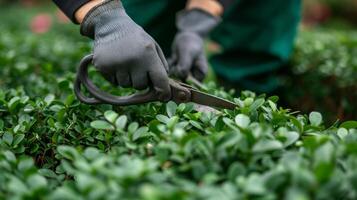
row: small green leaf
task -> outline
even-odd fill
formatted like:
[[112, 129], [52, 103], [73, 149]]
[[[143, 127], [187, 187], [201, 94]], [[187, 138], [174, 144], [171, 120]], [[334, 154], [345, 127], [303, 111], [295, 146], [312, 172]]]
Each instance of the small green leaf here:
[[30, 169], [34, 168], [34, 162], [32, 158], [25, 158], [21, 159], [18, 165], [18, 169], [21, 171], [26, 171]]
[[35, 174], [28, 177], [27, 182], [30, 187], [31, 188], [35, 189], [44, 188], [47, 186], [47, 181], [43, 176], [36, 174]]
[[8, 102], [8, 107], [10, 111], [13, 111], [20, 102], [20, 97], [16, 97], [18, 96], [14, 97]]
[[29, 104], [25, 106], [24, 111], [24, 112], [29, 113], [33, 111], [34, 109], [35, 108], [31, 105]]
[[311, 124], [311, 125], [315, 126], [319, 126], [322, 122], [322, 115], [318, 112], [311, 112], [309, 116], [309, 120]]
[[15, 135], [13, 143], [13, 146], [15, 146], [21, 143], [21, 142], [25, 137], [25, 135], [23, 134], [19, 134]]
[[177, 104], [175, 102], [171, 101], [167, 103], [166, 106], [166, 111], [168, 115], [170, 118], [174, 116], [176, 114]]
[[251, 122], [249, 117], [243, 114], [239, 114], [235, 117], [235, 121], [238, 126], [242, 128], [247, 128], [249, 126], [250, 122]]
[[168, 121], [167, 126], [169, 129], [173, 128], [177, 123], [179, 121], [179, 117], [175, 116], [173, 117]]
[[299, 133], [302, 133], [304, 129], [302, 124], [301, 124], [299, 120], [298, 120], [293, 116], [292, 115], [290, 119], [292, 124], [298, 129]]
[[114, 129], [113, 125], [105, 121], [99, 120], [91, 122], [90, 126], [91, 124], [91, 128], [92, 126], [94, 129], [105, 130], [114, 130]]
[[119, 129], [124, 130], [126, 126], [127, 122], [127, 116], [123, 115], [121, 116], [116, 120], [115, 125], [117, 129]]
[[111, 111], [106, 111], [104, 114], [105, 119], [111, 123], [112, 123], [114, 124], [119, 115], [115, 112], [110, 110]]
[[5, 132], [3, 136], [3, 140], [6, 144], [11, 145], [13, 141], [13, 135], [11, 133]]
[[194, 110], [195, 106], [195, 104], [193, 103], [186, 103], [185, 106], [184, 112], [187, 113], [189, 113]]
[[190, 120], [189, 123], [193, 126], [198, 129], [203, 130], [203, 128], [199, 122], [192, 120]]
[[10, 151], [6, 151], [3, 153], [6, 159], [11, 162], [15, 162], [16, 161], [16, 157], [14, 153]]
[[347, 121], [343, 123], [339, 126], [342, 128], [351, 129], [356, 129], [357, 127], [357, 121]]
[[95, 160], [100, 154], [99, 150], [95, 148], [91, 147], [89, 147], [85, 149], [84, 154], [85, 157], [90, 160]]
[[256, 110], [262, 106], [265, 102], [266, 101], [262, 98], [255, 100], [251, 105], [249, 109], [251, 110], [249, 111], [253, 111]]
[[156, 116], [156, 119], [161, 122], [165, 124], [167, 124], [169, 121], [170, 120], [167, 116], [159, 114], [159, 115]]
[[73, 101], [74, 103], [75, 97], [74, 95], [68, 95], [64, 102], [65, 105], [68, 106], [72, 105]]
[[46, 177], [51, 178], [57, 178], [57, 174], [51, 170], [49, 169], [39, 169], [39, 174]]
[[78, 157], [78, 153], [76, 149], [72, 147], [63, 145], [57, 148], [58, 153], [64, 157], [68, 159], [73, 160]]
[[292, 131], [287, 131], [289, 132], [285, 132], [281, 134], [287, 139], [284, 142], [284, 147], [287, 147], [293, 144], [299, 139], [300, 135], [296, 132]]
[[44, 100], [47, 106], [48, 106], [54, 101], [55, 97], [53, 94], [50, 94], [46, 96]]
[[283, 148], [283, 144], [281, 142], [273, 140], [260, 140], [260, 141], [256, 143], [253, 147], [252, 151], [255, 152], [264, 152], [278, 150]]
[[137, 122], [133, 122], [131, 123], [130, 123], [128, 127], [128, 131], [129, 133], [133, 133], [138, 129], [139, 125]]
[[263, 195], [266, 191], [266, 189], [264, 183], [263, 177], [255, 173], [254, 173], [249, 176], [245, 185], [245, 192], [249, 194], [256, 195]]
[[339, 128], [337, 132], [337, 136], [338, 135], [340, 139], [344, 139], [348, 134], [348, 130], [345, 128]]
[[146, 135], [148, 131], [148, 128], [146, 127], [141, 127], [135, 131], [133, 135], [133, 141], [134, 141]]
[[243, 102], [245, 107], [247, 107], [251, 106], [254, 101], [254, 98], [249, 97], [245, 99], [244, 100]]

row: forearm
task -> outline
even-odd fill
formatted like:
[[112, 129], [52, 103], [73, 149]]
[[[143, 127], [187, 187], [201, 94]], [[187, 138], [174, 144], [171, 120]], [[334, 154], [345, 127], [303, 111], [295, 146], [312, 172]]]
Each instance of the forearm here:
[[186, 9], [192, 9], [196, 8], [201, 9], [217, 17], [221, 16], [226, 8], [232, 4], [233, 0], [188, 0], [187, 4]]
[[54, 3], [61, 9], [63, 13], [75, 23], [81, 23], [82, 20], [89, 10], [104, 0], [53, 0]]
[[88, 12], [94, 7], [104, 1], [102, 0], [90, 0], [90, 1], [79, 8], [75, 13], [75, 18], [78, 23], [81, 23]]
[[201, 9], [213, 15], [214, 16], [221, 16], [223, 12], [223, 6], [216, 0], [188, 0], [186, 7], [186, 9], [194, 9], [196, 8]]

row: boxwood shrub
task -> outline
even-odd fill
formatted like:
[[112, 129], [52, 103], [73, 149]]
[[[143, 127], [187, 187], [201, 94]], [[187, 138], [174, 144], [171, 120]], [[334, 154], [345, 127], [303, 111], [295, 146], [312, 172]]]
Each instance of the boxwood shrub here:
[[[116, 107], [107, 105], [90, 106], [79, 103], [72, 92], [76, 66], [81, 57], [90, 51], [90, 45], [84, 41], [71, 39], [68, 35], [51, 33], [47, 35], [37, 36], [22, 32], [16, 33], [3, 31], [0, 38], [0, 199], [145, 199], [149, 200], [164, 199], [337, 199], [357, 199], [357, 121], [349, 121], [333, 124], [324, 122], [324, 116], [317, 111], [301, 113], [279, 106], [278, 97], [268, 97], [244, 91], [238, 97], [226, 92], [211, 82], [205, 84], [205, 91], [236, 102], [238, 107], [233, 111], [221, 110], [214, 112], [196, 111], [194, 104], [152, 103], [138, 106]], [[92, 71], [93, 81], [105, 89], [120, 95], [128, 94], [127, 90], [113, 89]]]

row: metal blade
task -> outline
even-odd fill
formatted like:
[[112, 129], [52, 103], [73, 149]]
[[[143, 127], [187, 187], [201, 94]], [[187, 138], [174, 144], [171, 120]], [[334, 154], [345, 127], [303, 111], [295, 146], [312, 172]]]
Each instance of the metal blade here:
[[219, 114], [222, 112], [220, 111], [215, 108], [199, 104], [195, 103], [194, 104], [194, 110], [198, 112], [203, 112], [210, 113]]
[[218, 97], [202, 92], [195, 90], [190, 90], [191, 94], [191, 101], [195, 103], [211, 107], [227, 109], [234, 110], [237, 106], [238, 105], [234, 103]]

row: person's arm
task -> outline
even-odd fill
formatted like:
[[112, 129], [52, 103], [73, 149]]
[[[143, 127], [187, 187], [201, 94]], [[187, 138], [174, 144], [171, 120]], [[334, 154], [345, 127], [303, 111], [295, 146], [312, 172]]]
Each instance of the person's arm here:
[[186, 10], [197, 9], [205, 10], [207, 12], [213, 15], [214, 16], [221, 16], [224, 10], [223, 5], [219, 2], [216, 0], [189, 0], [186, 5]]
[[188, 10], [196, 8], [204, 10], [214, 16], [221, 16], [226, 9], [232, 4], [234, 0], [188, 0], [186, 8]]
[[54, 3], [61, 9], [63, 13], [75, 23], [79, 23], [80, 24], [83, 20], [86, 14], [94, 7], [99, 4], [103, 2], [103, 0], [65, 0], [67, 1], [61, 0], [53, 0]]
[[178, 13], [176, 19], [176, 26], [179, 31], [176, 35], [172, 47], [173, 52], [169, 63], [172, 73], [185, 80], [190, 73], [199, 80], [203, 80], [208, 70], [208, 64], [204, 48], [204, 39], [219, 23], [224, 10], [230, 6], [233, 0], [188, 0], [185, 10]]
[[117, 86], [130, 87], [141, 90], [151, 87], [155, 90], [157, 95], [160, 100], [165, 101], [171, 98], [171, 90], [167, 73], [168, 65], [163, 53], [161, 49], [153, 38], [149, 35], [127, 15], [123, 6], [120, 0], [54, 0], [64, 13], [71, 18], [74, 23], [81, 23], [80, 31], [82, 35], [94, 39], [93, 54], [93, 64], [97, 69], [108, 81]]

